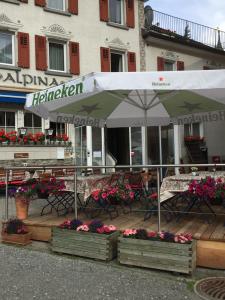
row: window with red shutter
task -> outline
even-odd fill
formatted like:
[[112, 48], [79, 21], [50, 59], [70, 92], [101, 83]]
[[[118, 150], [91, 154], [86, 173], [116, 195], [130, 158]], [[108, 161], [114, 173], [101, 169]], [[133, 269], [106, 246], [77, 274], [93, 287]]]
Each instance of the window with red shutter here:
[[35, 35], [35, 46], [36, 54], [35, 52], [36, 60], [36, 69], [39, 70], [46, 70], [47, 68], [47, 61], [46, 44], [46, 37], [42, 36]]
[[128, 52], [128, 72], [136, 72], [136, 53], [132, 52]]
[[78, 0], [68, 0], [68, 11], [72, 14], [78, 15]]
[[184, 69], [184, 62], [182, 61], [177, 61], [177, 71], [183, 71]]
[[126, 22], [128, 27], [133, 28], [135, 27], [135, 15], [134, 0], [126, 0]]
[[157, 70], [160, 71], [164, 71], [164, 63], [165, 61], [163, 57], [157, 57]]
[[35, 0], [35, 5], [38, 6], [44, 7], [46, 4], [46, 0]]
[[109, 18], [108, 11], [108, 0], [99, 0], [100, 12], [100, 20], [106, 22], [107, 22]]
[[18, 66], [24, 68], [29, 68], [30, 66], [30, 57], [29, 34], [27, 33], [18, 32], [17, 38], [18, 40]]
[[111, 49], [102, 47], [100, 48], [101, 60], [101, 71], [104, 72], [110, 72], [110, 50]]
[[79, 43], [75, 42], [69, 42], [70, 61], [70, 73], [75, 75], [79, 75], [80, 73], [80, 62], [79, 47]]

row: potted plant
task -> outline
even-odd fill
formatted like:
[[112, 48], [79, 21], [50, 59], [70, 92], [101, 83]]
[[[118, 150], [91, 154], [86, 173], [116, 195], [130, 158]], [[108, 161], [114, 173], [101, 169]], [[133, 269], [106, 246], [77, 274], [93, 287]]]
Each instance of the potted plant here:
[[17, 219], [10, 219], [10, 220], [3, 224], [2, 235], [2, 242], [9, 243], [17, 244], [22, 245], [26, 245], [31, 243], [31, 233], [29, 233], [25, 225], [21, 220]]
[[56, 177], [52, 176], [48, 178], [43, 178], [35, 184], [34, 188], [39, 198], [43, 198], [44, 199], [48, 198], [49, 195], [61, 191], [65, 189], [65, 181], [62, 179], [56, 179]]
[[14, 196], [15, 197], [16, 211], [17, 218], [21, 220], [27, 219], [28, 215], [29, 204], [31, 200], [32, 194], [33, 196], [36, 192], [35, 187], [35, 183], [31, 184], [27, 183], [27, 184], [22, 186], [13, 188], [9, 190], [9, 192], [10, 196]]
[[92, 258], [106, 261], [110, 261], [116, 256], [117, 252], [117, 240], [119, 233], [114, 225], [104, 225], [101, 221], [95, 220], [88, 223], [83, 223], [82, 221], [74, 219], [75, 220], [68, 220], [63, 223], [58, 227], [54, 227], [52, 231], [52, 250], [56, 252], [65, 253], [79, 256]]
[[163, 232], [147, 231], [144, 229], [126, 229], [119, 238], [118, 249], [118, 259], [120, 263], [130, 265], [176, 272], [189, 274], [192, 273], [196, 265], [196, 242], [192, 240], [192, 236], [189, 234], [181, 234], [175, 235], [168, 232]]

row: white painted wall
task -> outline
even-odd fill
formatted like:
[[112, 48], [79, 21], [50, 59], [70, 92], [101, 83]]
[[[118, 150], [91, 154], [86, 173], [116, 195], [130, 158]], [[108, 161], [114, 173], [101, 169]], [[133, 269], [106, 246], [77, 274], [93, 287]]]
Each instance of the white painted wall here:
[[[170, 43], [168, 43], [168, 48], [164, 47], [161, 45], [157, 47], [156, 44], [156, 40], [153, 40], [153, 45], [146, 46], [146, 63], [147, 71], [157, 71], [157, 57], [163, 57], [166, 59], [174, 61], [184, 61], [185, 70], [202, 70], [203, 66], [207, 66], [213, 69], [220, 68], [225, 68], [225, 57], [221, 61], [221, 56], [214, 54], [213, 58], [211, 53], [208, 54], [204, 51], [198, 50], [198, 53], [190, 47], [183, 47], [183, 53], [180, 49], [182, 48], [179, 44], [179, 50], [175, 50], [176, 46], [175, 42], [172, 48]], [[208, 149], [209, 162], [211, 162], [211, 157], [217, 155], [221, 156], [221, 158], [225, 159], [225, 121], [221, 121], [219, 122], [212, 122], [203, 124], [203, 131]], [[180, 151], [181, 156], [184, 160], [185, 163], [188, 159], [184, 143], [184, 133], [183, 126], [180, 126], [179, 134], [180, 134]]]

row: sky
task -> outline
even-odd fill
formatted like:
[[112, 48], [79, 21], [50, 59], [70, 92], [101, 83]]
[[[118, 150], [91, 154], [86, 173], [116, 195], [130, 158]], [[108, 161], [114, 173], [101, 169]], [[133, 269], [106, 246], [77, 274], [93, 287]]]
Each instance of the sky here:
[[225, 31], [225, 0], [150, 0], [145, 4], [151, 6], [153, 10], [155, 10], [171, 15], [185, 19], [194, 22], [207, 26], [215, 28], [219, 27], [223, 31]]

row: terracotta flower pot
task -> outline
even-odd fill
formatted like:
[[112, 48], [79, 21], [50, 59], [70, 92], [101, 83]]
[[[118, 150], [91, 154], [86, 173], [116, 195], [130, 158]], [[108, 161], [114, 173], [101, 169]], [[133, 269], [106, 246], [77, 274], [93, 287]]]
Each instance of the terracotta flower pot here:
[[16, 210], [16, 214], [18, 219], [22, 220], [27, 219], [28, 215], [29, 204], [29, 200], [24, 196], [18, 195], [15, 197]]

